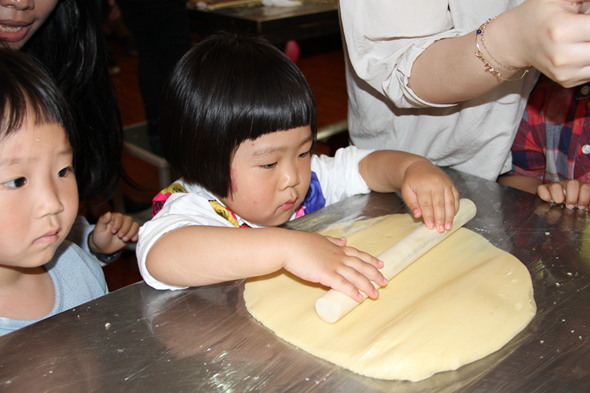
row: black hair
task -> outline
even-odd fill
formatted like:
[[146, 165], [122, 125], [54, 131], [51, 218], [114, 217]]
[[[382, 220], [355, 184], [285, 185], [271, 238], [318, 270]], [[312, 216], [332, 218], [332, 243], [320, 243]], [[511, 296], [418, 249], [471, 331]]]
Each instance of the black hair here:
[[76, 176], [81, 201], [100, 197], [105, 199], [114, 191], [121, 174], [121, 157], [123, 146], [123, 138], [120, 114], [108, 72], [107, 59], [104, 38], [102, 34], [100, 5], [98, 0], [60, 0], [46, 21], [24, 46], [23, 50], [38, 59], [47, 69], [69, 104], [76, 126], [74, 130], [80, 143], [78, 155], [75, 160]]
[[233, 153], [243, 141], [257, 138], [265, 134], [310, 125], [314, 139], [317, 132], [317, 117], [313, 94], [304, 76], [294, 63], [279, 50], [263, 38], [237, 35], [228, 33], [219, 33], [205, 39], [190, 50], [176, 66], [163, 92], [159, 122], [161, 143], [164, 156], [178, 174], [188, 183], [198, 184], [219, 197], [226, 197], [231, 190], [230, 166]]
[[70, 140], [75, 157], [78, 151], [78, 144], [77, 135], [74, 130], [75, 126], [69, 110], [68, 104], [51, 77], [41, 65], [31, 57], [20, 51], [0, 46], [0, 140], [18, 131], [23, 125], [29, 116], [34, 116], [35, 124], [60, 123]]

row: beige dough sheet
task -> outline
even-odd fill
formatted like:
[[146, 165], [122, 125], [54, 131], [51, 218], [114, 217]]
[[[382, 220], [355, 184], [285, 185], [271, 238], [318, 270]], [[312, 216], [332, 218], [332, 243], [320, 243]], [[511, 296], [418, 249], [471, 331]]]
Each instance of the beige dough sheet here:
[[[528, 325], [536, 311], [530, 274], [524, 265], [510, 254], [495, 247], [477, 233], [461, 228], [403, 271], [382, 288], [378, 300], [367, 299], [339, 321], [333, 324], [325, 323], [316, 313], [314, 307], [316, 300], [326, 292], [327, 288], [307, 283], [283, 271], [272, 275], [248, 280], [244, 293], [246, 306], [251, 315], [281, 338], [309, 353], [359, 374], [380, 379], [420, 381], [438, 372], [453, 370], [497, 351]], [[395, 214], [357, 223], [332, 226], [322, 233], [334, 236], [346, 235], [350, 245], [375, 255], [379, 254], [420, 225], [407, 214]]]

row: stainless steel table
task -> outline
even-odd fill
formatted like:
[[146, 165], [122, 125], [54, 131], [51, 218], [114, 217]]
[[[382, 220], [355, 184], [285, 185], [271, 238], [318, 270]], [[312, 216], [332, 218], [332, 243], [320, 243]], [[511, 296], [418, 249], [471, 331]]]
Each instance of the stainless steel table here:
[[[471, 176], [448, 170], [463, 197], [471, 198], [478, 207], [478, 215], [466, 226], [520, 259], [529, 269], [533, 280], [538, 312], [528, 327], [503, 348], [487, 357], [455, 371], [441, 373], [419, 383], [377, 380], [356, 375], [310, 355], [277, 338], [251, 318], [245, 309], [242, 294], [244, 280], [175, 292], [158, 292], [141, 283], [134, 284], [91, 302], [0, 338], [0, 391], [5, 392], [147, 392], [391, 392], [573, 392], [590, 391], [590, 245], [587, 214], [544, 204], [533, 196]], [[338, 220], [408, 211], [397, 194], [374, 194], [354, 197], [290, 223], [293, 228], [313, 230]]]

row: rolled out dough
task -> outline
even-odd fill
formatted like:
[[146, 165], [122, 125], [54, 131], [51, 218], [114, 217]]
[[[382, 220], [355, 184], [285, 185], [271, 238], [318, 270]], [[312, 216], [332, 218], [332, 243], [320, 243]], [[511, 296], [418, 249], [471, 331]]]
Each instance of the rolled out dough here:
[[[283, 339], [311, 354], [362, 375], [381, 379], [418, 381], [429, 377], [435, 373], [455, 369], [486, 356], [500, 349], [529, 323], [536, 311], [530, 274], [524, 265], [513, 256], [493, 246], [481, 236], [462, 227], [391, 280], [386, 287], [381, 288], [379, 300], [368, 299], [333, 325], [325, 322], [314, 311], [315, 301], [326, 292], [327, 288], [307, 283], [283, 271], [272, 275], [248, 280], [244, 294], [246, 305], [251, 315]], [[334, 236], [346, 235], [350, 245], [376, 256], [420, 225], [407, 214], [398, 214], [356, 223], [350, 228], [345, 225], [337, 225], [322, 233]]]

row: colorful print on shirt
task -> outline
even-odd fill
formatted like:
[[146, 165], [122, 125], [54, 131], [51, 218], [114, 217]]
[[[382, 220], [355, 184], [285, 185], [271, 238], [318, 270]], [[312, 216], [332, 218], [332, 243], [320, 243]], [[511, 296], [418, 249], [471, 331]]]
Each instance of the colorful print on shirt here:
[[[322, 192], [319, 180], [315, 172], [311, 172], [311, 177], [310, 186], [304, 200], [300, 206], [295, 210], [297, 218], [320, 209], [325, 206], [325, 199]], [[152, 209], [152, 217], [156, 216], [163, 207], [166, 202], [173, 193], [185, 193], [187, 192], [182, 185], [178, 183], [174, 183], [159, 193], [153, 198]], [[236, 227], [250, 227], [246, 223], [240, 225], [237, 217], [234, 212], [215, 200], [209, 200], [209, 202], [216, 213], [228, 221]]]
[[239, 223], [237, 217], [233, 211], [219, 203], [218, 201], [213, 200], [209, 200], [210, 204], [218, 215], [222, 217], [231, 223], [236, 227], [249, 228], [250, 226], [244, 222], [241, 226]]
[[186, 191], [182, 185], [178, 183], [174, 183], [161, 191], [153, 198], [152, 203], [152, 217], [154, 217], [163, 207], [166, 201], [173, 193], [186, 193]]

